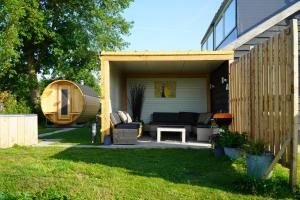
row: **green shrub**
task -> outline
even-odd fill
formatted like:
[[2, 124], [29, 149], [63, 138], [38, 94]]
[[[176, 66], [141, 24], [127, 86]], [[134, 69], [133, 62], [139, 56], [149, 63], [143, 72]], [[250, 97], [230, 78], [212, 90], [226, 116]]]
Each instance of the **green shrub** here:
[[240, 134], [237, 132], [232, 132], [227, 129], [229, 128], [222, 128], [222, 130], [220, 134], [220, 138], [219, 141], [220, 145], [224, 147], [237, 148], [241, 148], [246, 142], [247, 141], [246, 136], [245, 134]]
[[16, 96], [15, 95], [5, 91], [6, 92], [0, 92], [0, 113], [3, 114], [26, 114], [31, 113], [31, 109], [30, 108], [23, 99], [17, 100]]
[[258, 141], [254, 142], [250, 141], [248, 142], [244, 145], [244, 149], [246, 153], [253, 155], [262, 155], [267, 152], [266, 151], [264, 143], [262, 141]]
[[239, 192], [246, 194], [257, 195], [267, 196], [274, 197], [282, 197], [288, 195], [286, 194], [290, 194], [288, 180], [278, 177], [270, 179], [264, 180], [265, 179], [252, 178], [254, 177], [240, 176], [234, 183], [234, 189]]

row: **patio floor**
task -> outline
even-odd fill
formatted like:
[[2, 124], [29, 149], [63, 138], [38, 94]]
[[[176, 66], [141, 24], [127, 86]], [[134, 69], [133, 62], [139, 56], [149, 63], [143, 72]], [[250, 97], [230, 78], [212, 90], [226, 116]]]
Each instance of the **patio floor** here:
[[68, 147], [87, 148], [107, 148], [118, 149], [118, 148], [122, 149], [126, 149], [147, 148], [154, 148], [165, 149], [170, 148], [191, 149], [198, 149], [209, 148], [212, 146], [208, 143], [202, 143], [192, 140], [185, 143], [181, 143], [180, 141], [172, 140], [169, 139], [161, 141], [162, 142], [158, 143], [150, 137], [149, 136], [145, 136], [140, 139], [139, 139], [137, 144], [135, 145], [93, 145], [75, 144], [70, 144], [56, 143], [61, 141], [61, 139], [43, 139], [35, 146], [42, 146], [47, 147], [51, 146], [62, 147], [70, 148]]

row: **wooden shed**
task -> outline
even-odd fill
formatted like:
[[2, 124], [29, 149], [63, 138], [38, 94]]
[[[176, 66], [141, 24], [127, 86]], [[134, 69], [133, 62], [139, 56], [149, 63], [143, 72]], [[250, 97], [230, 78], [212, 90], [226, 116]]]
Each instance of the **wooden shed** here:
[[41, 99], [41, 105], [42, 111], [46, 118], [53, 123], [59, 125], [65, 125], [69, 124], [82, 123], [94, 119], [100, 108], [100, 99], [96, 92], [91, 88], [84, 85], [81, 85], [68, 80], [57, 80], [48, 85], [43, 92]]
[[[220, 106], [224, 101], [228, 101], [228, 91], [226, 88], [226, 84], [223, 80], [228, 80], [228, 67], [230, 62], [234, 59], [232, 51], [186, 51], [182, 52], [102, 52], [100, 57], [101, 61], [101, 140], [103, 143], [105, 135], [109, 135], [111, 130], [110, 113], [121, 110], [126, 111], [131, 114], [130, 104], [128, 101], [131, 86], [138, 84], [146, 86], [145, 97], [141, 119], [144, 123], [144, 130], [151, 121], [151, 117], [154, 112], [193, 112], [202, 113], [209, 112]], [[155, 87], [164, 81], [171, 84], [174, 92], [174, 96], [167, 98], [162, 98], [156, 95], [157, 87]], [[224, 75], [218, 72], [224, 69]]]

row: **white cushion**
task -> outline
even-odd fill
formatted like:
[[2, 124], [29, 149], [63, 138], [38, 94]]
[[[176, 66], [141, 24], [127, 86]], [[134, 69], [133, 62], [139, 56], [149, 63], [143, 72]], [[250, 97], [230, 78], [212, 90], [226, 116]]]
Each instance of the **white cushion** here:
[[127, 117], [127, 122], [130, 123], [132, 122], [132, 119], [130, 115], [128, 114], [130, 113], [125, 112], [125, 113]]
[[118, 114], [120, 118], [123, 123], [128, 123], [128, 118], [125, 112], [121, 111], [118, 111]]

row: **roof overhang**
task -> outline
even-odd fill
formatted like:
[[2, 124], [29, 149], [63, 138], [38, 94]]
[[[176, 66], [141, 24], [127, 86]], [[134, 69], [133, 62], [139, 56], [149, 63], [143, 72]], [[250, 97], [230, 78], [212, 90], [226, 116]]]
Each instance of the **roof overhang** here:
[[234, 52], [232, 51], [195, 51], [173, 52], [125, 52], [119, 51], [121, 52], [102, 52], [100, 56], [101, 59], [108, 61], [196, 61], [207, 60], [205, 61], [214, 60], [232, 60]]
[[111, 67], [117, 68], [119, 70], [129, 74], [143, 73], [160, 74], [167, 74], [174, 73], [178, 74], [183, 73], [207, 73], [211, 72], [225, 62], [230, 61], [234, 59], [234, 51], [186, 51], [184, 52], [102, 52], [100, 57], [102, 61], [108, 61]]

